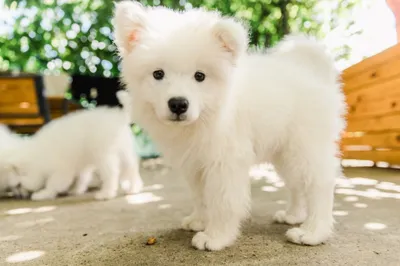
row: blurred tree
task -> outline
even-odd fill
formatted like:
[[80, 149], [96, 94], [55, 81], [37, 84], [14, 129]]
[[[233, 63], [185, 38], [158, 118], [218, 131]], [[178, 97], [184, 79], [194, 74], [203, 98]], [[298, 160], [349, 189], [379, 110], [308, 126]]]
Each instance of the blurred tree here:
[[[4, 12], [0, 11], [0, 71], [48, 72], [61, 70], [72, 74], [75, 73], [106, 76], [119, 76], [117, 50], [113, 44], [111, 19], [114, 5], [111, 0], [45, 0], [41, 1], [33, 0], [4, 0], [5, 6]], [[142, 0], [142, 4], [153, 6], [162, 5], [179, 10], [197, 7], [204, 7], [208, 9], [218, 9], [225, 15], [235, 16], [247, 22], [251, 29], [251, 45], [264, 46], [270, 46], [280, 40], [282, 36], [290, 32], [304, 32], [321, 38], [345, 20], [345, 27], [350, 28], [352, 24], [351, 17], [351, 11], [360, 0], [208, 0]], [[338, 56], [345, 57], [349, 52], [349, 46], [341, 45], [337, 51]]]

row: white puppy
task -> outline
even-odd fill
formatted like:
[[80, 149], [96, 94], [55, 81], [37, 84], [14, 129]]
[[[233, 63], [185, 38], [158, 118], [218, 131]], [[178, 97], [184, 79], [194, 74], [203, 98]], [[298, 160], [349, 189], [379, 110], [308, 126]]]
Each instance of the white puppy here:
[[[99, 107], [91, 110], [81, 110], [52, 121], [41, 129], [17, 149], [11, 149], [1, 154], [0, 161], [6, 168], [15, 173], [19, 178], [12, 178], [10, 186], [15, 187], [19, 185], [28, 190], [34, 192], [31, 196], [32, 200], [54, 199], [58, 194], [67, 192], [74, 182], [76, 176], [81, 175], [77, 181], [75, 193], [79, 194], [85, 191], [91, 178], [93, 169], [99, 174], [102, 184], [100, 191], [95, 195], [95, 199], [110, 199], [117, 195], [120, 181], [128, 180], [130, 184], [127, 193], [137, 193], [143, 186], [139, 171], [138, 160], [134, 152], [133, 137], [129, 126], [130, 118], [126, 110], [118, 108]], [[122, 94], [127, 92], [120, 92], [118, 96]]]
[[345, 124], [342, 116], [345, 110], [344, 98], [332, 60], [325, 52], [323, 46], [305, 37], [289, 37], [268, 53], [247, 53], [248, 31], [239, 23], [231, 18], [221, 17], [218, 13], [195, 9], [180, 13], [163, 8], [145, 8], [135, 2], [126, 1], [116, 4], [115, 21], [115, 37], [122, 59], [122, 74], [131, 96], [133, 119], [148, 132], [162, 153], [183, 172], [191, 187], [195, 202], [193, 214], [183, 219], [183, 229], [198, 231], [191, 243], [198, 249], [219, 250], [232, 244], [239, 234], [241, 221], [247, 216], [250, 205], [250, 188], [249, 167], [254, 164], [267, 161], [273, 163], [278, 173], [284, 180], [291, 194], [287, 210], [276, 212], [275, 221], [300, 225], [287, 231], [288, 240], [299, 244], [316, 245], [326, 241], [331, 234], [334, 220], [332, 214], [335, 178], [337, 174], [338, 160], [336, 156], [338, 149], [336, 142]]
[[[9, 149], [18, 149], [18, 145], [22, 144], [24, 140], [24, 138], [18, 135], [13, 132], [6, 126], [2, 124], [0, 124], [0, 153], [5, 151]], [[14, 176], [8, 171], [3, 170], [5, 169], [0, 168], [0, 195], [5, 193], [9, 188], [9, 180], [13, 178]], [[25, 195], [20, 195], [20, 190], [17, 189], [13, 191], [16, 196], [27, 196]], [[1, 161], [0, 159], [0, 163], [1, 165]]]

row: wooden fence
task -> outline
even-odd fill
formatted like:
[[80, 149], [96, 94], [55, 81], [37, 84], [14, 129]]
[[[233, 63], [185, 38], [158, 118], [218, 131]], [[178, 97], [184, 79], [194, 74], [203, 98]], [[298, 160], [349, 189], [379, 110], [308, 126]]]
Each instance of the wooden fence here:
[[346, 95], [348, 106], [348, 113], [347, 118], [348, 124], [347, 129], [342, 140], [342, 151], [344, 159], [351, 159], [368, 160], [376, 162], [386, 162], [390, 164], [400, 164], [400, 44], [388, 49], [372, 57], [366, 59], [356, 64], [345, 70], [342, 76], [344, 84], [344, 92]]

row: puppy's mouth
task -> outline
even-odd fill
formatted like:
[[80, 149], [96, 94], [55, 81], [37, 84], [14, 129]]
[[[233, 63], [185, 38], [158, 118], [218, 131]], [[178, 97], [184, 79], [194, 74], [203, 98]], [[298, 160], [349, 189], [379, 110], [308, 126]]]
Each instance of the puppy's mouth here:
[[170, 114], [169, 118], [168, 119], [169, 121], [174, 122], [183, 122], [187, 120], [187, 115], [183, 114], [179, 115], [175, 114]]

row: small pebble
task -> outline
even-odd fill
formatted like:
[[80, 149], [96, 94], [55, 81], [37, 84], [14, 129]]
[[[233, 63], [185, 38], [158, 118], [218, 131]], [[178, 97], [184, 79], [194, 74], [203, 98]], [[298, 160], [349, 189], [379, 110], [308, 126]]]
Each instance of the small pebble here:
[[155, 237], [151, 237], [149, 238], [148, 239], [146, 245], [154, 245], [156, 242], [156, 238]]
[[85, 233], [84, 232], [83, 236], [87, 236], [89, 234]]

